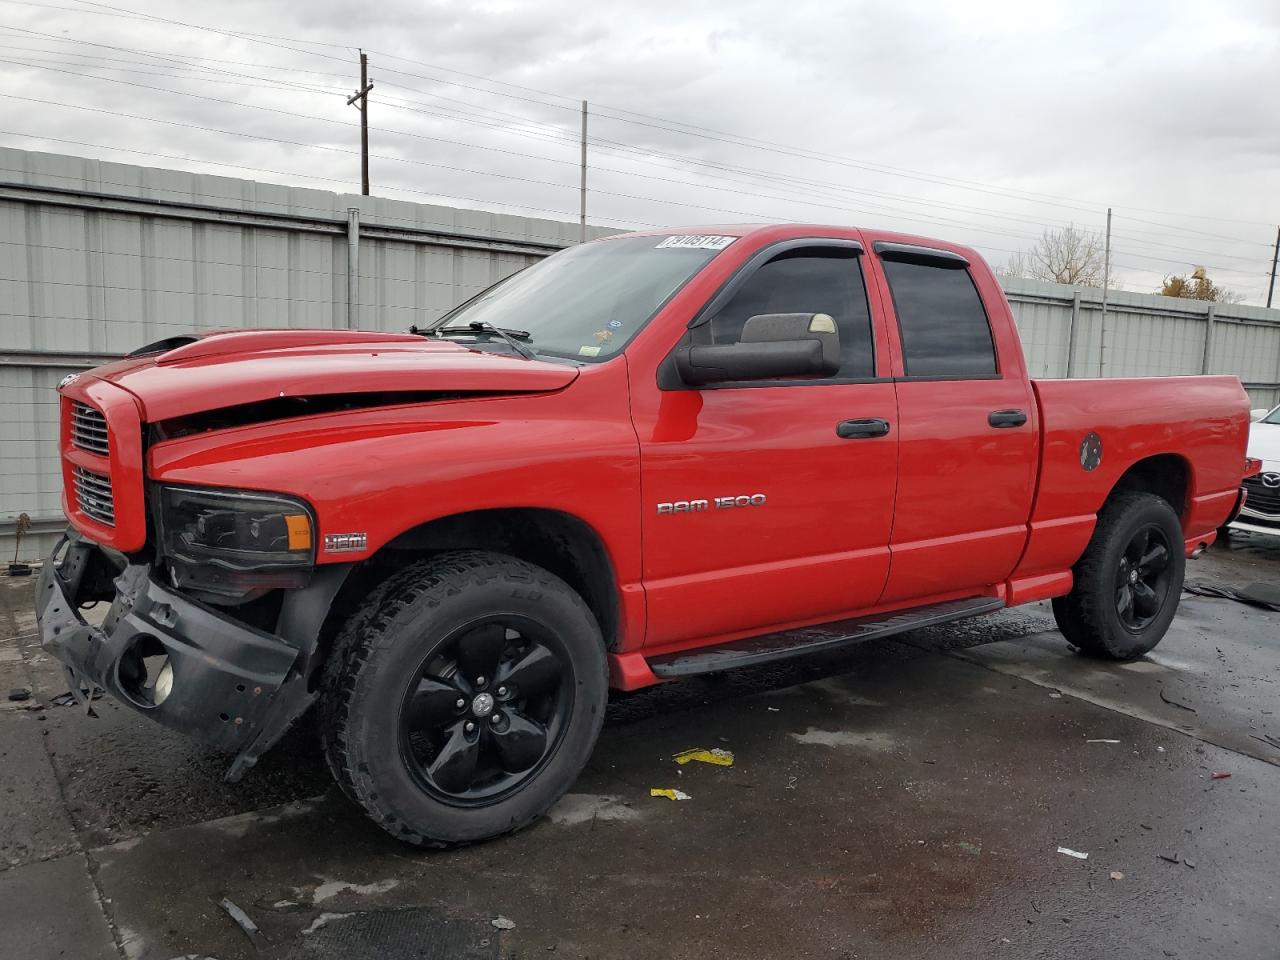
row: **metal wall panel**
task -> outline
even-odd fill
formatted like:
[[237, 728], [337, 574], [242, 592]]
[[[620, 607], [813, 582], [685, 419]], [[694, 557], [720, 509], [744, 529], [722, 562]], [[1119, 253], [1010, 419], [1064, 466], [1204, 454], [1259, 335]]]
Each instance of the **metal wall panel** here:
[[[578, 241], [578, 224], [400, 201], [0, 148], [0, 551], [13, 551], [9, 532], [18, 513], [25, 512], [50, 531], [61, 522], [54, 385], [67, 373], [155, 340], [199, 329], [227, 327], [342, 327], [348, 324], [348, 207], [359, 211], [359, 296], [351, 323], [365, 329], [396, 330], [433, 321], [458, 303], [553, 251]], [[1103, 360], [1100, 291], [1027, 280], [1004, 280], [1030, 369], [1034, 377], [1093, 376], [1197, 374], [1204, 368], [1206, 331], [1212, 330], [1207, 369], [1241, 376], [1257, 406], [1280, 403], [1280, 312], [1241, 306], [1218, 306], [1211, 326], [1205, 304], [1120, 291], [1110, 293]], [[30, 540], [22, 553], [36, 557], [53, 542], [48, 532]], [[1072, 330], [1072, 297], [1079, 292], [1081, 308]], [[613, 231], [590, 228], [593, 238]]]

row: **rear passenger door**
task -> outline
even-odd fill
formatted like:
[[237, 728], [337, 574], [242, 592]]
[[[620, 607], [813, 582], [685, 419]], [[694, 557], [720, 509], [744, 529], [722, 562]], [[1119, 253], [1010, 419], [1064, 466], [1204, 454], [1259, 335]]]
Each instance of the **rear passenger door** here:
[[[1033, 495], [1038, 443], [1035, 402], [1008, 306], [986, 269], [973, 270], [962, 254], [896, 243], [874, 243], [878, 279], [895, 316], [898, 352], [896, 367], [900, 462], [889, 576], [882, 602], [895, 602], [955, 591], [972, 592], [1005, 580], [1015, 567], [1025, 545]], [[989, 318], [985, 304], [998, 314]]]

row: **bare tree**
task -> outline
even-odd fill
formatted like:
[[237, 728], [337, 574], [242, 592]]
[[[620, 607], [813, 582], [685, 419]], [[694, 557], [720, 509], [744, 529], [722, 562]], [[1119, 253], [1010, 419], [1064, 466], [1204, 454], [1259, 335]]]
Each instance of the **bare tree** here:
[[1190, 276], [1172, 275], [1165, 277], [1162, 287], [1157, 293], [1165, 296], [1215, 302], [1229, 304], [1242, 302], [1246, 299], [1244, 295], [1219, 286], [1210, 279], [1203, 267], [1196, 267]]
[[1084, 230], [1072, 224], [1056, 230], [1046, 229], [1030, 251], [1012, 255], [1000, 273], [1005, 276], [1022, 277], [1058, 283], [1097, 287], [1102, 285], [1104, 274], [1104, 243], [1101, 234]]

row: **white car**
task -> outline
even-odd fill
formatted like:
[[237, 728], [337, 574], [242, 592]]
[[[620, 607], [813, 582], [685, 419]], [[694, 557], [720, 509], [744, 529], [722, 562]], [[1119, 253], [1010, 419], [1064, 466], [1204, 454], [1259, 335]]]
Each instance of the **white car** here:
[[1247, 452], [1248, 457], [1262, 459], [1262, 473], [1243, 482], [1248, 495], [1245, 504], [1236, 520], [1230, 524], [1230, 529], [1280, 536], [1280, 405], [1251, 423]]

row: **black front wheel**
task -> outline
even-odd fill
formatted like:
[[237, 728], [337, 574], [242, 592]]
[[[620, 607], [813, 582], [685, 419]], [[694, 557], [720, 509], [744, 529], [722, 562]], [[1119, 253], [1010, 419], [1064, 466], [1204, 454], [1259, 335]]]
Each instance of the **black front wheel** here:
[[420, 668], [411, 674], [400, 713], [400, 737], [405, 761], [425, 791], [452, 805], [477, 807], [499, 802], [532, 777], [557, 748], [572, 713], [574, 690], [563, 680], [575, 670], [566, 647], [555, 631], [539, 621], [496, 611], [464, 625], [433, 648]]
[[1185, 570], [1182, 531], [1178, 516], [1166, 499], [1147, 493], [1126, 493], [1113, 496], [1102, 509], [1091, 541], [1075, 567], [1073, 592], [1052, 602], [1055, 619], [1067, 640], [1086, 654], [1126, 661], [1141, 657], [1156, 646], [1164, 636], [1177, 610]]
[[477, 552], [454, 552], [420, 561], [384, 583], [349, 621], [328, 663], [321, 709], [327, 761], [344, 791], [395, 837], [421, 845], [441, 845], [479, 840], [521, 828], [543, 814], [569, 787], [582, 768], [600, 731], [607, 694], [607, 670], [601, 634], [591, 611], [575, 591], [547, 571], [511, 557]]

